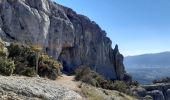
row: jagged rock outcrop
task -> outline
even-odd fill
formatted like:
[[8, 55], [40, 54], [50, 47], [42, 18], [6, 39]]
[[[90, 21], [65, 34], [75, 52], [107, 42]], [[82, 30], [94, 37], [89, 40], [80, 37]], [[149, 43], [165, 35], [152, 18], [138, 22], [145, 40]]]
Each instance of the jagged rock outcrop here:
[[152, 96], [153, 100], [169, 100], [170, 98], [170, 83], [159, 83], [150, 85], [145, 85], [141, 86], [144, 87], [138, 90], [136, 90], [136, 92], [139, 96], [143, 97], [147, 95], [148, 95]]
[[[123, 54], [122, 56], [119, 52], [118, 45], [116, 45], [114, 51], [113, 55], [115, 62], [114, 60], [114, 65], [116, 70], [117, 78], [121, 80], [124, 78], [125, 68], [124, 70], [123, 59], [124, 59]], [[127, 74], [127, 76], [128, 76], [128, 75]]]
[[165, 100], [164, 96], [162, 92], [163, 91], [158, 90], [155, 90], [147, 92], [148, 95], [153, 96], [151, 97], [155, 100]]
[[170, 89], [167, 89], [166, 92], [166, 97], [164, 97], [168, 100], [170, 100]]
[[74, 69], [81, 65], [87, 65], [92, 66], [92, 69], [95, 70], [107, 78], [112, 79], [118, 79], [122, 80], [124, 76], [125, 72], [123, 62], [123, 56], [119, 52], [117, 45], [114, 50], [111, 47], [111, 40], [107, 37], [105, 32], [94, 22], [85, 16], [77, 14], [72, 9], [56, 4], [49, 0], [0, 0], [0, 35], [5, 41], [18, 42], [22, 42], [22, 43], [38, 45], [43, 47], [45, 52], [56, 59], [59, 59], [63, 64], [65, 70], [69, 72], [74, 71]]

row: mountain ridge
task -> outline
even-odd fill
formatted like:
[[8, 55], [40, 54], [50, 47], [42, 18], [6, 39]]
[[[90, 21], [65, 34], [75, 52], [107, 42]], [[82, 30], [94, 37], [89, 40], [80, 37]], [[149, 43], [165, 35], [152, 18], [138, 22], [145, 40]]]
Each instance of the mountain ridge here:
[[163, 52], [151, 53], [146, 53], [134, 55], [131, 55], [125, 56], [125, 58], [128, 57], [140, 56], [145, 55], [150, 55], [159, 54], [170, 53], [170, 51], [161, 51]]

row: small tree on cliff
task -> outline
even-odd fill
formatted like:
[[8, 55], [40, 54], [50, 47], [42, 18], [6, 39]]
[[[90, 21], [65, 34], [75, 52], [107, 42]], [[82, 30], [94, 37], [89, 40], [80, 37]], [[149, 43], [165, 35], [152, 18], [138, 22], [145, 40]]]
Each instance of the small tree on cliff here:
[[36, 73], [38, 76], [38, 66], [39, 62], [38, 64], [39, 60], [39, 57], [40, 53], [42, 50], [42, 46], [40, 45], [31, 45], [31, 47], [36, 53], [36, 66], [35, 71], [36, 69]]

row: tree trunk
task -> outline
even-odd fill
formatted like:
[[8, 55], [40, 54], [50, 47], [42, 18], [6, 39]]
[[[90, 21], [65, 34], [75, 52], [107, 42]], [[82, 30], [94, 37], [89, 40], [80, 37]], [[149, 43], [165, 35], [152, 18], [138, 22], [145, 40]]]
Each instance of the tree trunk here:
[[39, 52], [37, 52], [36, 55], [36, 73], [38, 76], [38, 68], [39, 56]]

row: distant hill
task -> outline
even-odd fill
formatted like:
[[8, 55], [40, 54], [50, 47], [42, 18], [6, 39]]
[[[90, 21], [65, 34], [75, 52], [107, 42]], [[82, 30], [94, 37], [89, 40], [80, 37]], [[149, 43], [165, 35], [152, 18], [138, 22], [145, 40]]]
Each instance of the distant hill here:
[[161, 52], [163, 53], [146, 54], [134, 56], [129, 56], [125, 57], [124, 63], [127, 71], [128, 72], [133, 76], [135, 80], [139, 81], [140, 83], [147, 84], [152, 82], [152, 80], [168, 76], [170, 76], [170, 52]]
[[124, 62], [126, 66], [127, 64], [127, 67], [134, 67], [134, 65], [137, 65], [141, 67], [141, 66], [145, 67], [160, 66], [164, 67], [165, 66], [170, 66], [170, 52], [161, 52], [163, 53], [148, 54], [139, 55], [135, 56], [129, 56], [125, 57], [125, 61]]

